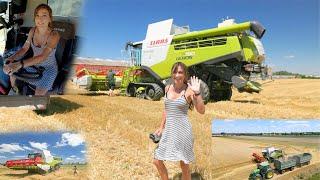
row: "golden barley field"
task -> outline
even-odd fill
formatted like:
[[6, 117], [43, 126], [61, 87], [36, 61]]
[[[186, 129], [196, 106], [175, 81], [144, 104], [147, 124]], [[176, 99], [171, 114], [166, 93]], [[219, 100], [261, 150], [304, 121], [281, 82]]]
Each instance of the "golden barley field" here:
[[[38, 112], [15, 108], [0, 108], [0, 133], [23, 131], [44, 131], [71, 130], [79, 132], [85, 137], [87, 147], [88, 171], [86, 178], [91, 179], [159, 179], [158, 173], [152, 163], [153, 151], [156, 146], [148, 137], [160, 124], [161, 116], [164, 106], [162, 101], [151, 101], [122, 96], [110, 97], [101, 93], [90, 93], [77, 89], [70, 84], [66, 87], [69, 95], [57, 96], [52, 96], [50, 105], [46, 111]], [[193, 111], [189, 111], [189, 117], [192, 124], [195, 142], [194, 149], [197, 160], [191, 166], [194, 179], [214, 179], [215, 171], [211, 131], [211, 123], [213, 119], [236, 118], [243, 118], [302, 119], [309, 119], [320, 118], [320, 80], [308, 80], [294, 79], [292, 80], [277, 80], [264, 84], [264, 90], [259, 94], [238, 93], [234, 91], [231, 101], [207, 103], [205, 115], [200, 115]], [[180, 170], [178, 164], [166, 162], [170, 179], [180, 179]]]

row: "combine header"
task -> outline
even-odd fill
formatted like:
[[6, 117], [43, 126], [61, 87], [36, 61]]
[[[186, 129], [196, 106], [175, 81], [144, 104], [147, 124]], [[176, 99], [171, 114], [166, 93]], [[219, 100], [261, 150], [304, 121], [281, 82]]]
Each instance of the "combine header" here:
[[59, 169], [62, 163], [62, 158], [58, 157], [55, 157], [51, 155], [50, 151], [44, 150], [40, 153], [36, 153], [28, 154], [28, 159], [10, 160], [6, 161], [5, 166], [11, 169], [18, 170], [28, 170], [28, 173], [38, 173], [43, 174], [51, 172]]

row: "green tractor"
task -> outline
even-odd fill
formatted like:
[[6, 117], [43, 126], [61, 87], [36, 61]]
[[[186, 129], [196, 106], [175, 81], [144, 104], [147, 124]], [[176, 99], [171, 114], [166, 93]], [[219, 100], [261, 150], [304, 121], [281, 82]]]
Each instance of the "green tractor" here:
[[157, 22], [158, 23], [149, 24], [145, 40], [138, 42], [127, 42], [126, 48], [132, 66], [123, 78], [122, 90], [131, 96], [141, 95], [136, 90], [143, 88], [145, 98], [153, 100], [159, 100], [164, 94], [164, 88], [170, 81], [170, 71], [173, 64], [177, 62], [182, 62], [188, 66], [189, 74], [197, 76], [201, 79], [201, 93], [205, 102], [211, 100], [215, 101], [230, 100], [232, 93], [232, 86], [235, 86], [239, 92], [259, 93], [262, 89], [260, 84], [249, 79], [252, 74], [262, 74], [267, 72], [267, 68], [263, 66], [265, 55], [263, 46], [260, 40], [266, 31], [261, 24], [255, 21], [236, 24], [233, 19], [228, 19], [221, 23], [215, 28], [198, 31], [189, 32], [189, 26], [180, 27], [173, 24], [173, 19]]
[[259, 164], [257, 164], [257, 168], [254, 170], [252, 172], [249, 177], [249, 180], [256, 180], [269, 179], [273, 178], [274, 174], [274, 172], [271, 168], [269, 163], [265, 161], [266, 162], [263, 162]]

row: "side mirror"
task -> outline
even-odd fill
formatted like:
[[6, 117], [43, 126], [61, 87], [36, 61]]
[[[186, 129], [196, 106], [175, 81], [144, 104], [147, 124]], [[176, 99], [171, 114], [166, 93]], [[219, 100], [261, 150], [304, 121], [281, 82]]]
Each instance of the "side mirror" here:
[[8, 2], [2, 1], [0, 1], [0, 13], [5, 13], [7, 10]]

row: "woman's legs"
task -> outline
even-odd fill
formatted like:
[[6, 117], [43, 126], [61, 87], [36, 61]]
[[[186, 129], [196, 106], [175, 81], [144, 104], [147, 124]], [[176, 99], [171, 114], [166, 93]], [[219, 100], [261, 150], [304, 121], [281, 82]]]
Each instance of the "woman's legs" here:
[[10, 81], [11, 87], [15, 87], [17, 85], [15, 84], [16, 78], [12, 75], [10, 75]]
[[155, 167], [156, 166], [162, 180], [166, 180], [170, 179], [168, 177], [168, 173], [166, 168], [162, 160], [154, 159], [153, 162], [154, 165], [155, 163]]
[[35, 93], [36, 96], [45, 96], [47, 94], [48, 90], [46, 89], [44, 89], [36, 88]]
[[180, 161], [180, 165], [182, 170], [182, 180], [191, 180], [191, 176], [189, 168], [189, 164], [186, 164], [182, 161]]

